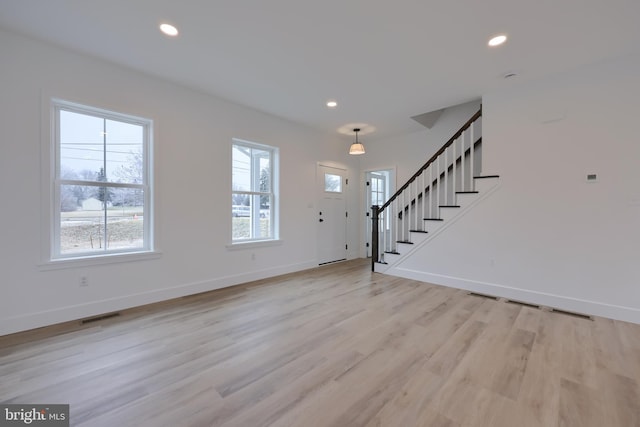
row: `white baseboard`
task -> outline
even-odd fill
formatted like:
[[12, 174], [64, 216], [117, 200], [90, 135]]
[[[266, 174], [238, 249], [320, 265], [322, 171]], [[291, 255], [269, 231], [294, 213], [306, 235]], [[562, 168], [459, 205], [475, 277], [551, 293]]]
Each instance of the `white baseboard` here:
[[391, 275], [439, 285], [520, 301], [555, 308], [572, 312], [580, 313], [640, 324], [640, 310], [635, 308], [615, 305], [546, 293], [510, 287], [502, 285], [431, 273], [396, 267], [391, 267], [384, 273]]
[[313, 260], [305, 262], [281, 266], [250, 272], [216, 278], [209, 280], [190, 283], [148, 292], [128, 295], [110, 299], [91, 302], [83, 304], [72, 305], [34, 313], [0, 319], [0, 336], [84, 318], [163, 301], [209, 291], [258, 280], [317, 267], [317, 262]]

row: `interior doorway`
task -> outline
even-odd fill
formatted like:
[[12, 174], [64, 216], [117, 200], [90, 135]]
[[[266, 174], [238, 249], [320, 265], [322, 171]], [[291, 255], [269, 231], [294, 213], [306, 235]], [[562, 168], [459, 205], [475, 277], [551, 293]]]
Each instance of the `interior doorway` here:
[[[381, 206], [388, 200], [391, 195], [391, 189], [395, 187], [395, 174], [393, 169], [369, 171], [365, 172], [365, 187], [366, 201], [365, 210], [366, 214], [365, 229], [365, 236], [366, 256], [371, 258], [371, 250], [372, 244], [371, 239], [372, 227], [371, 216], [372, 212], [370, 208], [374, 205]], [[388, 228], [388, 224], [382, 226]]]

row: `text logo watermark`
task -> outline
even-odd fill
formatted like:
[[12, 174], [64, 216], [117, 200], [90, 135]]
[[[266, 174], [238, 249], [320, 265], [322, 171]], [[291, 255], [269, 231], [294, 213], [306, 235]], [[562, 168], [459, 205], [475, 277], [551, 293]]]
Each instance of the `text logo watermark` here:
[[49, 405], [41, 404], [0, 404], [0, 427], [32, 426], [39, 427], [69, 427], [69, 404], [53, 404]]

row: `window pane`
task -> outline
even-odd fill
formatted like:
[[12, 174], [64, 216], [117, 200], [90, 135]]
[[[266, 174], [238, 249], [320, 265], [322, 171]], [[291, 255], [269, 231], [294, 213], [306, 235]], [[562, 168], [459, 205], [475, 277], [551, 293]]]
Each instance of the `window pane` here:
[[251, 150], [250, 148], [234, 145], [232, 152], [232, 189], [235, 191], [251, 191]]
[[[252, 211], [252, 214], [256, 213], [258, 215], [254, 220], [254, 224], [256, 224], [255, 230], [256, 229], [254, 238], [260, 238], [264, 239], [273, 237], [271, 233], [271, 229], [270, 225], [271, 219], [270, 209], [268, 207], [271, 205], [270, 196], [259, 196], [255, 195], [257, 196], [253, 196], [254, 202], [254, 206], [260, 205], [258, 211]], [[265, 204], [266, 207], [263, 207], [263, 203]]]
[[98, 187], [62, 185], [60, 189], [60, 253], [64, 255], [80, 252], [104, 251], [104, 205], [97, 197]]
[[[60, 251], [61, 255], [83, 252], [97, 252], [109, 249], [135, 249], [144, 247], [144, 197], [143, 190], [102, 187], [61, 185], [60, 224]], [[106, 209], [107, 228], [105, 234], [105, 204], [100, 197], [107, 196]]]
[[[241, 239], [251, 239], [251, 231], [250, 210], [249, 201], [250, 197], [246, 195], [234, 195], [232, 199], [232, 237], [234, 240]], [[243, 196], [242, 200], [238, 199], [238, 196]], [[241, 201], [244, 203], [235, 203]], [[244, 204], [245, 200], [247, 204]]]
[[259, 179], [259, 187], [254, 191], [265, 192], [271, 192], [271, 170], [269, 152], [258, 150], [253, 151], [259, 153], [259, 168], [260, 172]]
[[341, 186], [342, 182], [341, 180], [341, 176], [327, 173], [325, 173], [325, 192], [334, 192], [338, 193], [342, 192]]
[[110, 120], [106, 120], [106, 180], [110, 182], [137, 183], [138, 184], [143, 183], [143, 126], [122, 122]]
[[266, 196], [254, 195], [252, 196], [247, 196], [248, 205], [233, 205], [232, 217], [232, 236], [234, 240], [251, 239], [263, 239], [272, 237], [271, 228], [271, 214], [270, 209], [263, 209], [259, 207], [260, 200]]
[[60, 178], [68, 179], [96, 180], [99, 171], [104, 163], [104, 145], [103, 141], [104, 125], [104, 120], [100, 118], [83, 114], [61, 110], [59, 119], [60, 123], [60, 145], [59, 149], [60, 157]]
[[137, 189], [120, 189], [113, 189], [112, 202], [108, 204], [107, 211], [107, 249], [140, 249], [144, 247], [144, 195], [143, 190]]

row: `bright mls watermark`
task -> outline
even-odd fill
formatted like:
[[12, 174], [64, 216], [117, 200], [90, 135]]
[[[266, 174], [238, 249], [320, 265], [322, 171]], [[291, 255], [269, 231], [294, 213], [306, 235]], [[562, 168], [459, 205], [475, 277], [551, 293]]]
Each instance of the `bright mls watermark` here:
[[50, 405], [38, 404], [0, 404], [0, 427], [21, 426], [63, 427], [69, 427], [69, 404], [54, 404]]

